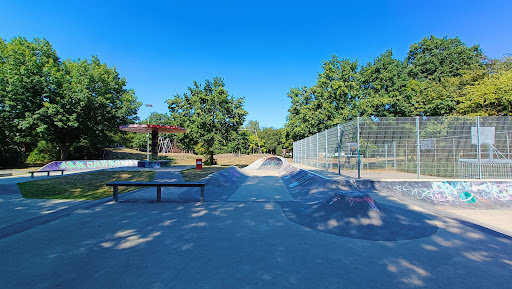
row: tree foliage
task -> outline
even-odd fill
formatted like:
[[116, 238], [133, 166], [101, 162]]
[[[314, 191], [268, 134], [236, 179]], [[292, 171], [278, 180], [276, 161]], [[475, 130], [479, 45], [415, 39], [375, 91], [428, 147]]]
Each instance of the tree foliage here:
[[55, 51], [47, 40], [37, 38], [31, 41], [21, 37], [17, 37], [8, 42], [0, 39], [0, 127], [0, 147], [3, 155], [19, 155], [23, 152], [31, 151], [38, 143], [36, 115], [52, 92], [49, 77], [54, 69], [60, 65], [59, 59]]
[[505, 116], [510, 115], [512, 108], [512, 69], [491, 74], [476, 84], [465, 87], [463, 96], [459, 99], [460, 103], [457, 108], [458, 113], [465, 115], [494, 116]]
[[478, 45], [467, 47], [458, 37], [452, 38], [442, 37], [444, 38], [438, 38], [434, 36], [430, 36], [429, 38], [425, 38], [411, 46], [405, 61], [408, 66], [408, 72], [411, 78], [418, 80], [424, 80], [441, 81], [443, 78], [450, 77], [462, 76], [463, 71], [477, 69], [482, 67], [483, 54]]
[[323, 61], [322, 72], [317, 75], [317, 82], [314, 86], [291, 88], [288, 93], [291, 103], [283, 135], [283, 144], [285, 148], [291, 148], [293, 142], [340, 123], [362, 116], [387, 117], [404, 116], [440, 116], [464, 114], [483, 115], [505, 115], [510, 113], [511, 101], [510, 73], [512, 66], [512, 58], [508, 56], [500, 60], [488, 59], [477, 45], [469, 47], [458, 38], [440, 38], [429, 36], [411, 46], [406, 58], [402, 61], [394, 58], [391, 50], [386, 51], [364, 66], [359, 66], [358, 62], [347, 59], [339, 60], [335, 55], [328, 61]]
[[392, 58], [393, 54], [391, 50], [387, 50], [379, 56], [372, 62], [362, 67], [360, 74], [361, 95], [357, 106], [360, 116], [376, 116], [380, 117], [393, 116], [404, 116], [409, 115], [411, 110], [410, 103], [411, 94], [404, 93], [408, 84], [408, 80], [405, 63], [399, 60]]
[[7, 42], [0, 40], [0, 123], [4, 129], [0, 134], [0, 146], [3, 152], [31, 152], [39, 144], [44, 144], [46, 150], [49, 145], [55, 145], [60, 149], [60, 159], [66, 159], [71, 149], [74, 148], [75, 155], [82, 154], [94, 154], [105, 147], [118, 132], [119, 125], [133, 122], [136, 118], [136, 113], [139, 106], [133, 91], [125, 88], [126, 80], [120, 77], [115, 67], [108, 67], [95, 56], [90, 60], [60, 60], [55, 51], [47, 40], [35, 38], [32, 42], [20, 37]]
[[171, 119], [174, 125], [184, 126], [188, 130], [180, 139], [181, 143], [189, 147], [201, 149], [205, 155], [207, 164], [215, 164], [214, 154], [216, 148], [229, 146], [229, 141], [233, 139], [233, 134], [237, 134], [239, 129], [243, 124], [247, 113], [243, 108], [244, 98], [237, 98], [233, 96], [229, 96], [222, 78], [216, 77], [212, 81], [208, 80], [202, 85], [194, 81], [193, 86], [188, 88], [189, 92], [182, 95], [177, 95], [167, 101]]
[[52, 74], [51, 86], [55, 89], [38, 113], [38, 119], [41, 124], [39, 130], [44, 134], [45, 138], [55, 142], [61, 149], [61, 159], [66, 159], [70, 148], [74, 145], [81, 143], [91, 149], [91, 154], [96, 149], [103, 149], [109, 142], [111, 133], [119, 131], [119, 126], [134, 121], [137, 109], [141, 104], [137, 102], [132, 90], [125, 90], [126, 80], [120, 77], [115, 68], [109, 68], [106, 64], [102, 64], [97, 57], [93, 57], [91, 61], [83, 60], [72, 61], [68, 60], [63, 61], [59, 69]]

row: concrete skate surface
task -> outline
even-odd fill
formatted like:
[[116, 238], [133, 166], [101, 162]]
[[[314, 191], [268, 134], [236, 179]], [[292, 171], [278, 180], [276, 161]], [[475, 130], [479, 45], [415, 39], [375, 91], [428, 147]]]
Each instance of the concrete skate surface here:
[[[252, 195], [249, 186], [255, 187], [264, 182], [246, 183], [253, 177], [265, 177], [265, 173], [245, 176], [232, 169], [221, 178], [212, 178], [214, 185], [226, 189], [228, 193], [216, 192], [218, 200], [203, 203], [167, 201], [156, 203], [154, 190], [147, 190], [148, 199], [137, 199], [145, 195], [141, 191], [128, 195], [120, 195], [121, 202], [115, 203], [105, 201], [89, 208], [72, 211], [52, 221], [0, 239], [0, 288], [443, 288], [508, 288], [512, 282], [512, 237], [481, 227], [473, 226], [444, 215], [417, 207], [390, 196], [366, 189], [356, 191], [372, 198], [377, 205], [393, 206], [424, 217], [423, 222], [438, 230], [413, 239], [389, 240], [369, 240], [353, 237], [345, 237], [300, 225], [290, 220], [268, 190], [254, 190]], [[357, 201], [358, 195], [346, 193], [345, 203], [323, 202], [324, 196], [345, 195], [339, 191], [351, 191], [342, 186], [322, 188], [321, 182], [314, 183], [306, 172], [294, 178], [281, 175], [281, 184], [288, 187], [289, 202], [353, 208], [351, 204]], [[232, 198], [239, 196], [243, 201], [220, 199], [228, 195]], [[252, 202], [254, 195], [269, 201]], [[396, 222], [406, 223], [410, 221], [397, 216]], [[232, 186], [239, 186], [235, 192], [229, 191]], [[368, 199], [361, 198], [370, 210]], [[289, 184], [302, 183], [290, 189]], [[184, 192], [172, 196], [179, 198]], [[285, 196], [283, 190], [278, 195]]]

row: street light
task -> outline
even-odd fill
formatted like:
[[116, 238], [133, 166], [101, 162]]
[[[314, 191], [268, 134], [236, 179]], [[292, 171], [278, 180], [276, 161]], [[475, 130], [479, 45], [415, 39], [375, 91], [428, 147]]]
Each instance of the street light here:
[[[147, 161], [149, 161], [149, 132], [147, 135]], [[150, 111], [150, 110], [152, 106], [152, 104], [145, 104], [145, 105], [148, 109], [148, 125], [149, 125]]]

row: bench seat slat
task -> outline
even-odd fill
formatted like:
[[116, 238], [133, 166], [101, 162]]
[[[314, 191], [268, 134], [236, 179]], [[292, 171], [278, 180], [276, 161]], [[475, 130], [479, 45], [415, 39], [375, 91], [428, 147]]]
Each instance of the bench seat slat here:
[[129, 182], [117, 181], [115, 182], [111, 182], [106, 184], [106, 186], [151, 186], [172, 187], [203, 187], [207, 184], [199, 183], [179, 183], [161, 182], [157, 182], [153, 181], [149, 182]]
[[118, 201], [118, 186], [136, 186], [145, 187], [149, 186], [153, 187], [157, 187], [157, 202], [161, 202], [161, 187], [201, 187], [200, 203], [204, 203], [204, 192], [206, 184], [202, 183], [177, 183], [169, 182], [147, 181], [132, 182], [124, 181], [117, 181], [113, 182], [106, 183], [106, 186], [113, 186], [113, 201], [116, 202]]

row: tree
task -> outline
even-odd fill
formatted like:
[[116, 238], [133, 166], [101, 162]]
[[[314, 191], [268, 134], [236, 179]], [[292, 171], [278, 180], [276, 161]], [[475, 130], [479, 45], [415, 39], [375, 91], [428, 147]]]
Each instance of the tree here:
[[460, 103], [457, 107], [458, 114], [467, 115], [492, 116], [508, 116], [512, 110], [512, 70], [503, 70], [501, 71], [490, 75], [476, 84], [467, 86], [464, 91], [464, 95], [459, 99]]
[[250, 133], [246, 131], [236, 131], [232, 132], [231, 137], [227, 144], [227, 150], [230, 152], [236, 153], [237, 152], [241, 153], [246, 154], [250, 152]]
[[406, 93], [406, 88], [408, 83], [408, 79], [405, 65], [402, 61], [392, 58], [393, 54], [391, 50], [387, 50], [374, 60], [373, 63], [369, 63], [361, 69], [360, 75], [361, 93], [361, 97], [358, 102], [357, 108], [361, 116], [376, 116], [380, 117], [401, 116], [409, 116], [411, 111], [411, 103], [410, 94]]
[[125, 88], [126, 80], [120, 77], [115, 67], [109, 68], [106, 64], [102, 64], [98, 58], [93, 56], [92, 60], [64, 60], [61, 66], [52, 72], [51, 82], [52, 92], [45, 102], [42, 109], [37, 112], [37, 121], [41, 124], [39, 129], [45, 138], [57, 144], [60, 148], [62, 160], [66, 160], [70, 149], [75, 145], [87, 147], [80, 149], [84, 152], [93, 153], [98, 149], [103, 149], [112, 139], [112, 134], [118, 131], [120, 125], [134, 122], [136, 118], [136, 113], [141, 104], [136, 98], [133, 91]]
[[31, 42], [22, 37], [17, 37], [8, 42], [0, 39], [0, 127], [0, 149], [3, 155], [20, 155], [23, 151], [28, 152], [39, 142], [37, 129], [36, 114], [43, 106], [44, 101], [53, 93], [49, 81], [50, 73], [60, 64], [59, 59], [55, 51], [47, 40], [36, 38]]
[[212, 81], [206, 80], [204, 86], [194, 81], [193, 86], [188, 88], [189, 92], [182, 95], [177, 95], [167, 101], [172, 121], [177, 125], [183, 126], [188, 129], [185, 134], [187, 139], [200, 147], [204, 152], [206, 158], [205, 164], [215, 164], [214, 154], [216, 145], [224, 145], [234, 132], [236, 133], [243, 124], [247, 113], [243, 108], [244, 98], [237, 98], [233, 96], [229, 96], [222, 78], [216, 77]]
[[261, 129], [258, 121], [256, 120], [250, 120], [247, 122], [247, 126], [246, 124], [245, 129], [256, 131], [260, 131]]
[[261, 140], [263, 144], [263, 148], [266, 153], [274, 154], [278, 154], [282, 153], [278, 150], [283, 147], [282, 146], [281, 140], [282, 132], [283, 129], [275, 129], [271, 127], [264, 127], [258, 135]]
[[317, 75], [317, 83], [311, 88], [304, 87], [296, 88], [292, 88], [288, 93], [292, 103], [287, 118], [284, 131], [282, 135], [285, 140], [284, 147], [291, 147], [293, 141], [301, 139], [312, 134], [326, 129], [336, 124], [353, 118], [359, 116], [356, 107], [360, 92], [358, 64], [357, 60], [353, 62], [348, 59], [339, 60], [334, 54], [329, 61], [323, 61], [322, 72]]
[[408, 66], [410, 77], [417, 80], [427, 80], [440, 82], [443, 78], [461, 76], [463, 71], [477, 69], [483, 67], [483, 61], [484, 56], [478, 44], [468, 48], [458, 37], [454, 38], [438, 38], [433, 35], [428, 38], [424, 38], [418, 43], [412, 44], [405, 60]]

